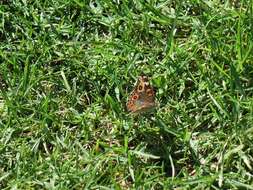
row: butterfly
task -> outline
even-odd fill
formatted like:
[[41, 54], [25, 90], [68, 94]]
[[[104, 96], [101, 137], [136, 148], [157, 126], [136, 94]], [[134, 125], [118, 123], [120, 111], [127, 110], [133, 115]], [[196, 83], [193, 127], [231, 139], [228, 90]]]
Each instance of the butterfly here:
[[126, 105], [127, 106], [127, 110], [135, 114], [143, 113], [151, 110], [155, 108], [156, 105], [155, 100], [155, 92], [153, 88], [149, 83], [149, 80], [147, 76], [140, 76], [134, 89], [128, 99], [128, 101]]

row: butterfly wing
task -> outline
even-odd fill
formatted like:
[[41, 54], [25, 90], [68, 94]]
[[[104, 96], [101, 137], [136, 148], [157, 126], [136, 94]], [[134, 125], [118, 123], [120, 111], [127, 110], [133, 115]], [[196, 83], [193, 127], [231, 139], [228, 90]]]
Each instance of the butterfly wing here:
[[146, 76], [141, 76], [138, 81], [137, 84], [131, 94], [129, 100], [127, 104], [127, 110], [133, 113], [140, 113], [148, 111], [154, 108], [155, 106], [155, 92], [151, 85], [149, 84], [148, 79]]

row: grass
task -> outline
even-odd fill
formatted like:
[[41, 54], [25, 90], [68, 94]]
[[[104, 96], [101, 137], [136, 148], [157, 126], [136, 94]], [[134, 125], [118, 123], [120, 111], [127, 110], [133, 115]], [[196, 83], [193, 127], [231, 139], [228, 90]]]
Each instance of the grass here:
[[[37, 0], [33, 1], [4, 0], [0, 2], [0, 89], [0, 189], [253, 189], [252, 169], [253, 127], [253, 58], [252, 54], [253, 40], [253, 7], [252, 0], [203, 1], [199, 0], [175, 1], [144, 0], [102, 1]], [[135, 81], [142, 72], [152, 78], [151, 82], [156, 89], [156, 99], [159, 104], [155, 112], [149, 115], [134, 117], [126, 112], [125, 103]]]

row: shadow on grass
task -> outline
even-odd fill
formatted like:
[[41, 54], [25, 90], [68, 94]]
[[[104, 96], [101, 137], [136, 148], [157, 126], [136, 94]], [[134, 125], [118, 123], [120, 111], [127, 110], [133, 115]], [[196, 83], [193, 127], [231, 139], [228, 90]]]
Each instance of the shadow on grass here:
[[163, 119], [156, 115], [153, 117], [147, 117], [150, 121], [151, 128], [147, 128], [142, 130], [137, 130], [137, 138], [139, 142], [143, 142], [146, 146], [145, 152], [158, 158], [154, 159], [150, 158], [148, 162], [162, 167], [162, 171], [166, 177], [171, 177], [180, 176], [183, 168], [187, 168], [187, 173], [189, 174], [194, 173], [194, 166], [199, 166], [200, 162], [194, 152], [188, 145], [190, 143], [182, 139], [184, 135], [182, 131], [169, 127], [169, 125], [165, 123]]

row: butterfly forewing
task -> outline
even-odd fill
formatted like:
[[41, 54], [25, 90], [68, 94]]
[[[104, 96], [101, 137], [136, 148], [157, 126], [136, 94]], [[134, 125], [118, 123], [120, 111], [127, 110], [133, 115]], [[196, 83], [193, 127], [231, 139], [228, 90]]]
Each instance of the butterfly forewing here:
[[141, 76], [138, 81], [128, 100], [127, 105], [128, 112], [129, 111], [133, 113], [140, 113], [148, 111], [154, 108], [155, 106], [155, 92], [152, 86], [149, 84], [148, 79], [146, 76]]

